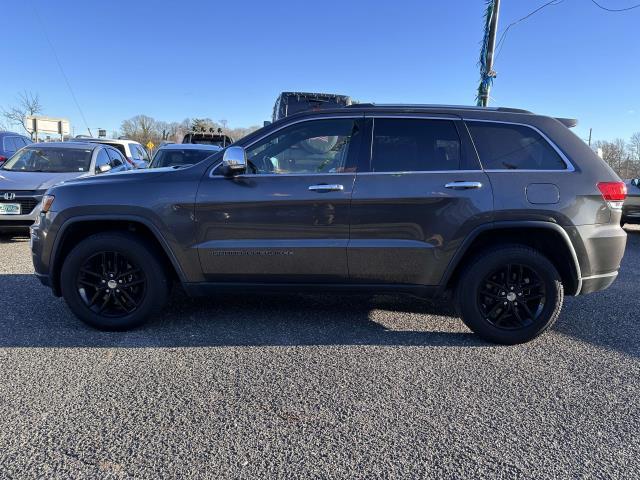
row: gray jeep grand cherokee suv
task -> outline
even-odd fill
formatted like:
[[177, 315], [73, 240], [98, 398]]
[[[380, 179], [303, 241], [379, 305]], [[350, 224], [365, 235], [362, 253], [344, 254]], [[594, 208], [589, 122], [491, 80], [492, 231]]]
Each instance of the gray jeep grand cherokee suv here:
[[101, 329], [128, 329], [161, 310], [173, 282], [179, 282], [191, 296], [231, 287], [246, 291], [383, 291], [452, 298], [468, 328], [489, 341], [510, 344], [528, 341], [549, 328], [559, 316], [564, 295], [581, 295], [606, 288], [615, 280], [627, 239], [619, 223], [626, 188], [613, 171], [564, 125], [571, 122], [513, 109], [435, 106], [359, 105], [294, 115], [269, 125], [193, 166], [136, 171], [70, 182], [49, 189], [39, 219], [30, 232], [36, 275], [66, 302], [79, 319]]

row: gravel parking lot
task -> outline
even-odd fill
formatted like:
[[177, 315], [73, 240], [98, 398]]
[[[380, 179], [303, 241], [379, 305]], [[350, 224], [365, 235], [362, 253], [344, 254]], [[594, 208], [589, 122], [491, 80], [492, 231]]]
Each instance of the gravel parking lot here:
[[640, 478], [640, 287], [640, 228], [630, 227], [627, 253], [619, 279], [610, 290], [567, 301], [560, 321], [552, 331], [532, 343], [515, 347], [489, 346], [472, 335], [449, 308], [413, 299], [389, 297], [279, 296], [235, 296], [193, 300], [176, 293], [165, 313], [136, 332], [102, 333], [81, 325], [63, 303], [33, 278], [27, 239], [4, 240], [0, 247], [0, 478], [50, 477], [157, 478], [185, 476], [201, 478], [343, 478], [372, 477], [401, 478]]

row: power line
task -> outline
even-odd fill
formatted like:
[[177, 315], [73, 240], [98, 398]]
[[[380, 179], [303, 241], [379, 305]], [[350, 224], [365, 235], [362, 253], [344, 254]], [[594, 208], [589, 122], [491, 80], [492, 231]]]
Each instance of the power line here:
[[622, 12], [631, 10], [640, 7], [640, 3], [629, 7], [618, 9], [613, 9], [605, 7], [601, 5], [596, 1], [595, 0], [591, 0], [591, 2], [601, 9], [606, 11], [609, 12]]
[[549, 6], [553, 6], [561, 4], [565, 0], [552, 0], [535, 9], [528, 14], [517, 20], [511, 23], [506, 27], [501, 36], [499, 40], [497, 46], [496, 61], [501, 51], [508, 32], [511, 27], [527, 19], [540, 11], [545, 8]]
[[75, 104], [90, 135], [91, 135], [91, 131], [88, 125], [88, 123], [81, 107], [75, 95], [68, 78], [59, 59], [57, 52], [53, 44], [50, 39], [43, 22], [34, 4], [32, 4], [32, 8], [37, 19], [39, 23], [43, 34], [53, 53], [54, 58], [59, 68], [65, 82], [68, 88], [72, 98]]

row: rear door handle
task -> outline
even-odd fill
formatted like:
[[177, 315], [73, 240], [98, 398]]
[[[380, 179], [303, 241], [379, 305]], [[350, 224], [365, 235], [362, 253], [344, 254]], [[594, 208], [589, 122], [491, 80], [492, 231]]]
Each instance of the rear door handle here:
[[445, 184], [445, 188], [450, 189], [462, 190], [465, 189], [477, 189], [482, 187], [482, 183], [473, 181], [456, 181]]
[[318, 184], [316, 185], [312, 185], [308, 187], [308, 190], [312, 191], [321, 192], [338, 191], [342, 191], [344, 190], [344, 186], [340, 184]]

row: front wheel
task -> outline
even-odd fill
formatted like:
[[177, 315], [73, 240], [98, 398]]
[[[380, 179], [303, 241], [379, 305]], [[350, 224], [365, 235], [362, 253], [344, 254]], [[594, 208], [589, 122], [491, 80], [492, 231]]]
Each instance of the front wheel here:
[[554, 265], [538, 251], [524, 246], [507, 246], [483, 252], [462, 272], [456, 292], [456, 303], [466, 325], [479, 336], [489, 341], [502, 344], [515, 344], [527, 342], [541, 334], [557, 320], [562, 307], [564, 294], [561, 279]]
[[61, 273], [61, 287], [63, 296], [73, 313], [84, 322], [96, 328], [106, 330], [126, 330], [138, 326], [162, 307], [168, 295], [168, 283], [167, 276], [161, 264], [152, 251], [133, 235], [127, 233], [111, 232], [97, 234], [85, 239], [74, 248], [65, 259]]

